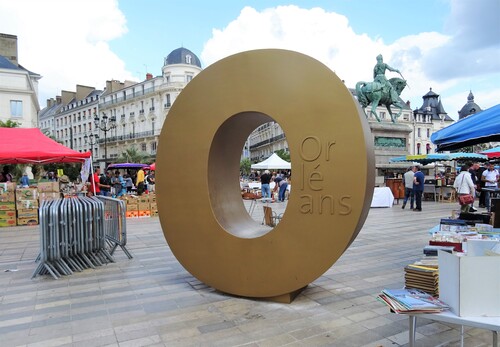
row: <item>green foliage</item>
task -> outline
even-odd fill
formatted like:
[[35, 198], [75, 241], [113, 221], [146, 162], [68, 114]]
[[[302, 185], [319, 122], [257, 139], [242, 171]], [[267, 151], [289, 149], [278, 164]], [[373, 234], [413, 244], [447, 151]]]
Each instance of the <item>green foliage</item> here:
[[249, 158], [245, 158], [240, 161], [240, 171], [242, 175], [246, 176], [250, 174], [251, 168], [251, 162]]
[[289, 152], [285, 151], [284, 149], [279, 149], [281, 150], [275, 151], [275, 152], [280, 158], [286, 161], [290, 162], [290, 156]]
[[19, 127], [22, 124], [16, 121], [8, 120], [4, 122], [0, 120], [0, 127], [13, 128]]
[[57, 169], [62, 169], [64, 174], [68, 176], [71, 181], [75, 181], [80, 175], [81, 168], [82, 164], [78, 163], [53, 163], [49, 164], [43, 165], [43, 169], [47, 172], [53, 172], [57, 174]]
[[125, 151], [121, 153], [121, 155], [117, 160], [116, 162], [119, 163], [127, 162], [130, 163], [144, 163], [149, 157], [147, 153], [142, 152], [138, 151], [136, 147], [135, 146], [131, 146], [131, 147], [125, 149]]

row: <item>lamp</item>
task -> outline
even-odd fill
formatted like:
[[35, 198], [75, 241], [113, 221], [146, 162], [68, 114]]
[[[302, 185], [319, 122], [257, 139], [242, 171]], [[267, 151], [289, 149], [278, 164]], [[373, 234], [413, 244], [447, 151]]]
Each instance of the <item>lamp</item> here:
[[105, 159], [105, 166], [107, 166], [107, 132], [111, 130], [112, 129], [116, 128], [116, 117], [114, 116], [109, 117], [103, 112], [102, 111], [102, 116], [100, 119], [97, 113], [94, 113], [94, 121], [96, 128], [104, 132], [104, 139]]

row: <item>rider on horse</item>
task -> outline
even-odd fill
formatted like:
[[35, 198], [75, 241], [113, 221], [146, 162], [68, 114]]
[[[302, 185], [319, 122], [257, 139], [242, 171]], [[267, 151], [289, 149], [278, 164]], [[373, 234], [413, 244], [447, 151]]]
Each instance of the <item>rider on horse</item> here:
[[391, 97], [392, 104], [398, 103], [399, 99], [398, 95], [391, 84], [386, 78], [385, 73], [386, 69], [390, 71], [400, 73], [399, 70], [391, 67], [387, 64], [383, 62], [383, 57], [381, 54], [376, 57], [377, 63], [374, 68], [374, 81], [381, 84], [384, 92], [388, 91]]

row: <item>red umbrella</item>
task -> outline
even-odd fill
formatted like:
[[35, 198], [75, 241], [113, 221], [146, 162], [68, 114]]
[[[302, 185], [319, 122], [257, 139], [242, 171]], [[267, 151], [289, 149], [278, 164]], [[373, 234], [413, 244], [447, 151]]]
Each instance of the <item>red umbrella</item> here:
[[149, 165], [149, 169], [155, 171], [155, 163], [153, 163]]

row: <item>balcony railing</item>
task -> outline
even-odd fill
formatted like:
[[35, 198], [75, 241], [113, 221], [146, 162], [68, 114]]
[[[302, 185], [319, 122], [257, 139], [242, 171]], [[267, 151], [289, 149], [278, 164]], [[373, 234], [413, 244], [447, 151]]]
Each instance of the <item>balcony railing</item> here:
[[[152, 131], [146, 131], [144, 132], [140, 132], [123, 135], [117, 136], [113, 136], [107, 137], [107, 141], [108, 143], [122, 141], [133, 139], [138, 139], [142, 138], [151, 137], [155, 135]], [[99, 144], [104, 144], [104, 138], [100, 137], [102, 138], [99, 138]]]

